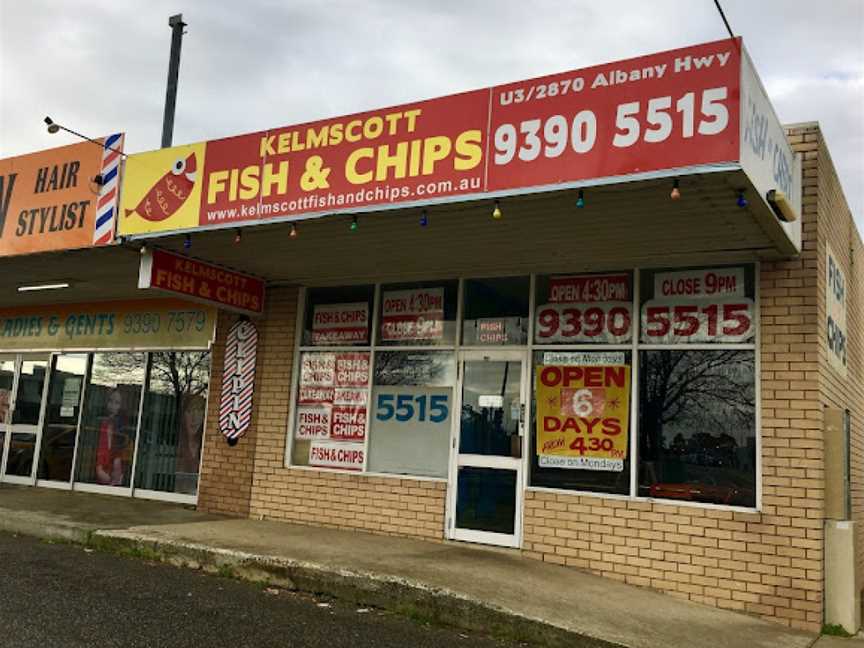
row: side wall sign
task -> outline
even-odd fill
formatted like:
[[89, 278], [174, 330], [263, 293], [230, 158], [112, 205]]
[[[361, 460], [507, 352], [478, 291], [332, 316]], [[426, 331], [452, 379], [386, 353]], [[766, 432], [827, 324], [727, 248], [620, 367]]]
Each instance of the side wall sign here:
[[248, 431], [251, 420], [257, 349], [258, 332], [254, 324], [249, 319], [241, 318], [230, 329], [227, 336], [219, 416], [219, 426], [222, 433], [230, 443], [234, 443]]
[[843, 377], [847, 377], [847, 328], [846, 277], [838, 262], [837, 258], [829, 244], [826, 248], [826, 330], [829, 364]]

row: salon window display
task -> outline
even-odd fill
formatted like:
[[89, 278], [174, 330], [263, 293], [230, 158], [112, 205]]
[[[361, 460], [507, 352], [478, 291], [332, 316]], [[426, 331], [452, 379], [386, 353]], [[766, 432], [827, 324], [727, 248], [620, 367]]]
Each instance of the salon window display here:
[[79, 443], [76, 479], [80, 482], [113, 487], [129, 487], [131, 483], [131, 473], [140, 403], [145, 375], [145, 353], [98, 353], [93, 355], [90, 380], [87, 386], [81, 426], [81, 437]]
[[151, 358], [148, 384], [144, 399], [141, 432], [136, 467], [135, 488], [188, 495], [195, 495], [197, 490], [209, 378], [210, 352], [153, 352]]

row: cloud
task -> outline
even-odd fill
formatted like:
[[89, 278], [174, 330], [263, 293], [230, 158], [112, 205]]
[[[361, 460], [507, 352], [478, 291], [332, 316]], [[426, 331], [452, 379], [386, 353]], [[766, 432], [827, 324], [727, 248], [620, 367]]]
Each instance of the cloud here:
[[[504, 0], [493, 1], [323, 0], [249, 0], [241, 4], [224, 0], [187, 2], [182, 9], [189, 26], [183, 47], [174, 142], [197, 141], [366, 110], [615, 60], [725, 37], [725, 29], [712, 3], [680, 0], [618, 0], [614, 3]], [[159, 147], [170, 34], [166, 19], [179, 10], [176, 2], [119, 0], [111, 3], [82, 0], [64, 2], [0, 0], [0, 157], [58, 145], [59, 139], [46, 134], [40, 120], [47, 114], [92, 136], [126, 130], [128, 150], [137, 151]], [[811, 0], [722, 0], [731, 25], [744, 40], [783, 122], [820, 121], [860, 228], [864, 231], [864, 1], [834, 0], [814, 6]]]

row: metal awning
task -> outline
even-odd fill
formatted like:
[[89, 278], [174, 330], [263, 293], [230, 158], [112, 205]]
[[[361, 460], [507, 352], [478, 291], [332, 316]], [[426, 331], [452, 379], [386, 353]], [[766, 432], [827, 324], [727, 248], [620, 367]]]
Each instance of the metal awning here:
[[[754, 260], [773, 260], [792, 257], [797, 253], [773, 212], [758, 196], [743, 171], [711, 170], [680, 177], [681, 199], [670, 199], [671, 177], [615, 183], [584, 190], [585, 208], [576, 208], [576, 190], [532, 194], [501, 199], [502, 219], [492, 219], [493, 200], [427, 207], [428, 226], [420, 226], [421, 208], [397, 209], [359, 214], [359, 229], [350, 231], [351, 214], [297, 222], [298, 237], [289, 237], [291, 222], [243, 227], [240, 243], [235, 242], [236, 228], [193, 232], [188, 255], [265, 278], [269, 285], [289, 284], [314, 285], [470, 276], [593, 271], [630, 268], [716, 264]], [[152, 294], [136, 289], [140, 245], [156, 245], [184, 253], [185, 235], [178, 234], [102, 248], [0, 258], [0, 307], [142, 298]], [[68, 281], [72, 288], [54, 292], [17, 293], [17, 285]], [[749, 204], [742, 209], [736, 202], [741, 188]]]

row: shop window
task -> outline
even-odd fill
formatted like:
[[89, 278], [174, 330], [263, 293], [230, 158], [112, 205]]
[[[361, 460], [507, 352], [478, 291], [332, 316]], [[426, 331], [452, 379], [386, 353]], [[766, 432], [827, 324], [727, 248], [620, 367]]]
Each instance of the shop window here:
[[631, 356], [629, 351], [556, 351], [535, 351], [534, 366], [531, 441], [531, 486], [628, 495], [630, 489], [630, 469], [629, 442], [632, 433], [630, 424]]
[[756, 505], [755, 352], [751, 350], [664, 350], [640, 351], [639, 388], [639, 495], [665, 499], [751, 507]]
[[197, 494], [198, 478], [210, 369], [210, 353], [196, 352], [152, 352], [149, 374], [142, 412], [142, 422], [136, 466], [135, 488], [190, 495]]
[[[15, 359], [13, 355], [10, 357], [0, 357], [0, 435], [5, 434], [5, 424], [9, 422], [9, 416], [12, 397], [12, 391], [14, 382], [15, 364]], [[1, 451], [3, 446], [0, 446]]]
[[77, 438], [81, 401], [88, 363], [88, 354], [66, 354], [55, 355], [49, 383], [42, 433], [42, 437], [37, 476], [42, 480], [67, 482], [71, 479], [74, 454]]
[[382, 345], [421, 346], [454, 345], [456, 340], [456, 325], [458, 280], [402, 284], [382, 285], [377, 344]]
[[42, 399], [48, 366], [48, 359], [31, 359], [25, 356], [21, 363], [18, 378], [12, 422], [13, 426], [18, 426], [18, 431], [13, 427], [6, 464], [6, 474], [30, 478], [33, 469], [37, 438], [34, 432], [24, 431], [39, 424], [42, 406]]
[[85, 401], [81, 424], [78, 453], [76, 480], [80, 482], [109, 486], [129, 487], [131, 482], [131, 472], [145, 371], [145, 354], [141, 353], [97, 353], [93, 355], [89, 382], [85, 389]]
[[317, 352], [301, 352], [292, 449], [292, 461], [294, 465], [322, 467], [361, 471], [365, 464], [365, 449], [370, 371], [370, 352], [349, 351]]
[[370, 346], [371, 316], [373, 311], [374, 287], [369, 285], [360, 286], [312, 288], [307, 290], [304, 328], [302, 338], [302, 346]]
[[632, 293], [632, 275], [628, 272], [609, 272], [611, 273], [546, 276], [538, 276], [536, 282], [536, 300], [534, 338], [535, 344], [622, 344], [631, 341], [633, 332]]
[[368, 471], [375, 472], [447, 478], [456, 365], [455, 353], [447, 351], [390, 351], [377, 353], [376, 358], [370, 429]]
[[43, 392], [48, 366], [48, 359], [29, 359], [25, 357], [21, 364], [18, 381], [17, 394], [12, 419], [12, 425], [38, 425], [40, 417]]
[[530, 281], [528, 276], [522, 277], [466, 280], [464, 284], [464, 316], [462, 344], [468, 346], [486, 346], [523, 345], [527, 343]]
[[755, 271], [752, 265], [643, 271], [640, 284], [641, 306], [641, 342], [645, 344], [750, 343], [755, 339]]
[[2, 459], [7, 441], [6, 436], [6, 425], [9, 421], [9, 416], [12, 397], [12, 390], [14, 381], [15, 361], [14, 357], [0, 357], [0, 465], [2, 465]]

